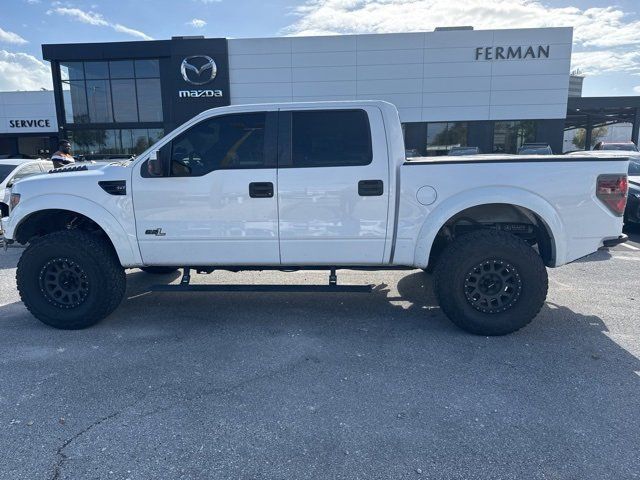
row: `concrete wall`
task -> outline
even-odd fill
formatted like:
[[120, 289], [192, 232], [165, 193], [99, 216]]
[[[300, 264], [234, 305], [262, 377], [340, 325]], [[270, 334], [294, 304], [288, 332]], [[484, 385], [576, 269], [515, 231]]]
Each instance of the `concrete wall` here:
[[[229, 39], [228, 44], [232, 104], [289, 101], [380, 99], [389, 101], [398, 107], [403, 122], [470, 120], [549, 119], [566, 117], [572, 36], [572, 28], [533, 29], [469, 31], [446, 31], [419, 33], [249, 39]], [[477, 48], [549, 46], [549, 56], [539, 58], [485, 59], [484, 54], [476, 60]]]

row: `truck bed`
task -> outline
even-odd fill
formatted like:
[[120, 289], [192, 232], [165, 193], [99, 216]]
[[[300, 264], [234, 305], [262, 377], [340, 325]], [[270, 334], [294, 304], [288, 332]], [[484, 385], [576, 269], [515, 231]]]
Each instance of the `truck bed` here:
[[416, 264], [422, 254], [419, 246], [432, 240], [429, 236], [425, 241], [423, 225], [437, 229], [456, 213], [480, 205], [501, 204], [517, 206], [536, 213], [554, 234], [556, 248], [554, 266], [565, 264], [595, 251], [602, 246], [604, 237], [622, 229], [622, 218], [613, 214], [596, 196], [597, 177], [604, 174], [627, 175], [628, 157], [548, 155], [475, 155], [470, 156], [420, 157], [407, 159], [400, 167], [400, 196], [395, 255], [395, 261], [400, 264]]

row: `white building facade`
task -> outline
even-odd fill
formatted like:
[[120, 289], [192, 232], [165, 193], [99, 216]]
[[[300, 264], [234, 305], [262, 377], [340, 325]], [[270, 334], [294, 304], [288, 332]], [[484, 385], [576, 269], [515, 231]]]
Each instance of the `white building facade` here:
[[60, 133], [74, 142], [75, 152], [133, 153], [201, 111], [220, 105], [273, 102], [328, 100], [381, 99], [395, 104], [404, 125], [407, 150], [416, 155], [444, 155], [452, 146], [477, 146], [483, 152], [515, 152], [523, 142], [548, 142], [556, 152], [561, 152], [568, 97], [572, 35], [572, 28], [477, 30], [468, 28], [415, 33], [243, 39], [176, 37], [170, 40], [89, 44], [43, 45], [43, 58], [51, 61]]

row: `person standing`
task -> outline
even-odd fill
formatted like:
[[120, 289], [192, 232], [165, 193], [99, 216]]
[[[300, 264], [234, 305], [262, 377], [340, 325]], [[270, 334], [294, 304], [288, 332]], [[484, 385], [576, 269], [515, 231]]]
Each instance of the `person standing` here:
[[65, 140], [61, 140], [59, 143], [59, 147], [57, 151], [52, 155], [51, 160], [53, 162], [54, 168], [58, 168], [69, 165], [75, 163], [75, 159], [71, 154], [71, 145], [69, 141]]

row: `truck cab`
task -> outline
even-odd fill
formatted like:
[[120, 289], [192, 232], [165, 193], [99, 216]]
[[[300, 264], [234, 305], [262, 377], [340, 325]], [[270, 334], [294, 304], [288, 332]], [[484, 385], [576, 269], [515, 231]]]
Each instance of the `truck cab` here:
[[357, 106], [346, 104], [341, 108], [313, 109], [306, 105], [288, 108], [253, 106], [246, 112], [239, 108], [218, 109], [215, 116], [197, 120], [184, 126], [173, 138], [159, 144], [149, 158], [133, 168], [131, 181], [135, 206], [136, 230], [142, 262], [146, 264], [199, 265], [233, 264], [242, 265], [293, 265], [324, 264], [382, 265], [385, 261], [385, 248], [388, 244], [390, 187], [391, 175], [383, 114], [379, 105], [361, 102]]

